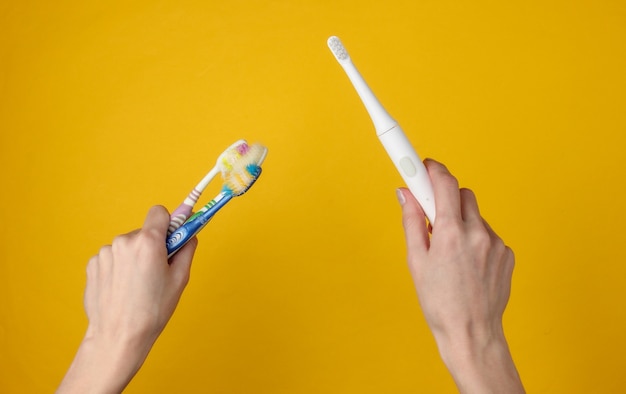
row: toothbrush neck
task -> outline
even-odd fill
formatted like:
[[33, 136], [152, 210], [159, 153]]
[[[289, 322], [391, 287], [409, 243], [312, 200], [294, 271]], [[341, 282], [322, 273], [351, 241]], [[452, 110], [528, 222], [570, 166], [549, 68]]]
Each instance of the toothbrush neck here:
[[366, 109], [375, 127], [377, 134], [381, 135], [398, 125], [397, 123], [384, 108], [367, 84], [354, 65], [350, 64], [347, 68], [347, 74]]

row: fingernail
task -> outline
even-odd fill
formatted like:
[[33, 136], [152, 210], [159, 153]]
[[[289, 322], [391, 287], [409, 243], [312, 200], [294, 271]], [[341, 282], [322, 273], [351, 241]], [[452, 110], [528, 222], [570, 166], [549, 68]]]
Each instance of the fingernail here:
[[406, 200], [403, 193], [401, 189], [396, 189], [396, 192], [397, 198], [401, 206], [402, 206], [405, 204]]

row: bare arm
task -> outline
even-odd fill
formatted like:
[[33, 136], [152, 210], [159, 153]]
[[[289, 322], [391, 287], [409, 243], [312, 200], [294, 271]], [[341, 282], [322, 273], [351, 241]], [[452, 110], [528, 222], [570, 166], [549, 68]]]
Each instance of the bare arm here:
[[422, 209], [407, 189], [398, 189], [398, 197], [402, 205], [402, 215], [408, 253], [408, 262], [423, 313], [437, 343], [440, 354], [461, 393], [523, 393], [524, 389], [510, 353], [502, 325], [502, 317], [509, 298], [514, 261], [514, 254], [482, 218], [473, 192], [467, 189], [460, 189], [457, 181], [443, 165], [431, 160], [425, 160], [426, 166], [432, 181], [437, 205], [436, 220], [430, 237]]
[[89, 262], [87, 268], [87, 283], [84, 298], [84, 303], [89, 323], [85, 336], [67, 373], [56, 393], [120, 393], [140, 368], [153, 345], [172, 315], [189, 278], [191, 263], [197, 242], [194, 238], [168, 262], [165, 244], [166, 233], [169, 223], [169, 215], [165, 208], [156, 205], [149, 211], [142, 229], [116, 237], [112, 244], [105, 246]]

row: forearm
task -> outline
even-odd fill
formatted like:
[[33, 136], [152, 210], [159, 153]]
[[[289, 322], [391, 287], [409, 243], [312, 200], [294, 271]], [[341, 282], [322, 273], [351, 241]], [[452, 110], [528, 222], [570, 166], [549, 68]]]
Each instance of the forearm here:
[[442, 337], [436, 338], [441, 356], [461, 393], [525, 393], [521, 380], [515, 366], [503, 333], [500, 333], [486, 340], [476, 340], [468, 335], [461, 339], [457, 338]]
[[126, 341], [104, 341], [93, 338], [85, 338], [81, 344], [73, 361], [61, 384], [57, 390], [57, 394], [68, 393], [121, 393], [142, 365], [148, 353], [136, 348]]

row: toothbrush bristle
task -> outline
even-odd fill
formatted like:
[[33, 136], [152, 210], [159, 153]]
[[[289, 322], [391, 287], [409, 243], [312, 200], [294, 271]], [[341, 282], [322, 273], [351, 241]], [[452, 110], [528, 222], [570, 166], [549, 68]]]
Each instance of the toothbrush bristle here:
[[237, 196], [244, 194], [256, 181], [261, 173], [261, 166], [249, 165], [242, 170], [231, 173], [224, 181], [223, 191], [230, 194]]
[[345, 61], [349, 59], [349, 55], [347, 51], [339, 38], [335, 36], [331, 36], [328, 40], [327, 43], [330, 49], [336, 58], [339, 62]]
[[245, 140], [241, 140], [240, 142], [232, 146], [221, 154], [217, 161], [218, 168], [224, 177], [226, 173], [232, 170], [233, 164], [237, 162], [248, 150], [248, 144]]
[[232, 168], [223, 175], [224, 179], [224, 185], [223, 190], [236, 196], [243, 194], [253, 185], [261, 172], [261, 165], [265, 158], [267, 152], [267, 148], [259, 144], [248, 145], [246, 153], [242, 155], [239, 159], [232, 163]]
[[239, 145], [236, 147], [237, 151], [240, 155], [243, 155], [247, 153], [249, 149], [249, 147], [247, 143], [242, 143], [244, 144]]

